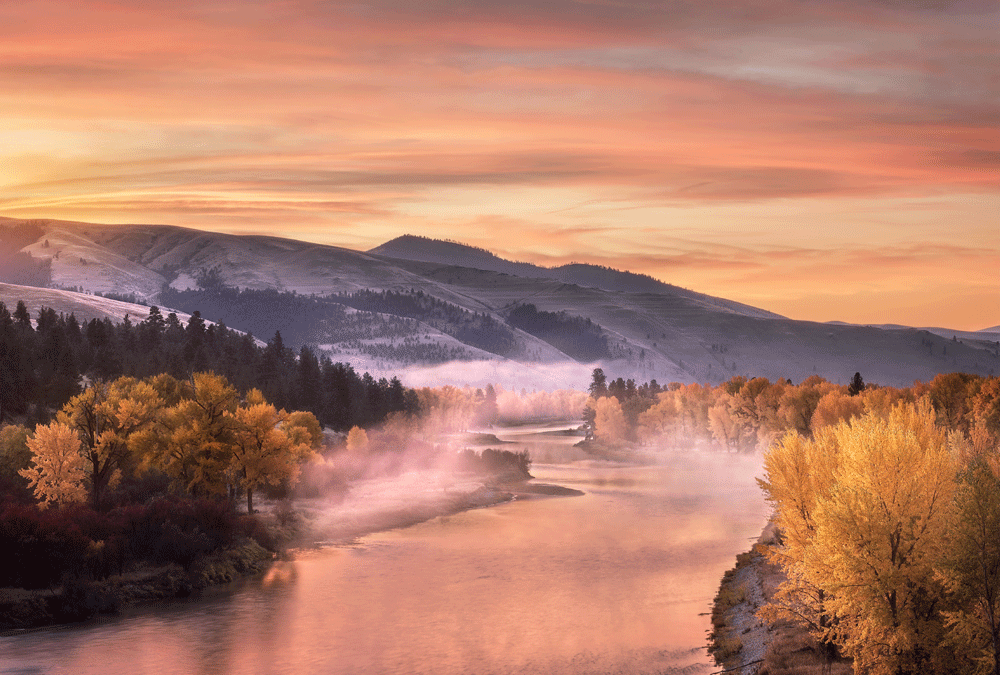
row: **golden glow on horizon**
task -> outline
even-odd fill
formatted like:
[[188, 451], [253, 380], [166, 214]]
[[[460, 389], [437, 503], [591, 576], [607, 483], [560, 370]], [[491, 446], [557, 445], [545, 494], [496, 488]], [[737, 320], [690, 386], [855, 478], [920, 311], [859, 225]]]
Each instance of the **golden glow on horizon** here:
[[973, 329], [1000, 324], [1000, 105], [1000, 85], [981, 64], [1000, 58], [1000, 8], [979, 0], [939, 11], [880, 0], [847, 0], [811, 5], [784, 0], [750, 13], [738, 0], [672, 5], [674, 11], [639, 3], [554, 5], [429, 3], [420, 7], [383, 0], [361, 6], [308, 0], [287, 5], [256, 1], [27, 0], [0, 6], [0, 51], [0, 215], [116, 223], [158, 222], [219, 231], [269, 233], [365, 250], [406, 232], [480, 245], [508, 258], [552, 265], [576, 260], [611, 265], [803, 319], [903, 323]]

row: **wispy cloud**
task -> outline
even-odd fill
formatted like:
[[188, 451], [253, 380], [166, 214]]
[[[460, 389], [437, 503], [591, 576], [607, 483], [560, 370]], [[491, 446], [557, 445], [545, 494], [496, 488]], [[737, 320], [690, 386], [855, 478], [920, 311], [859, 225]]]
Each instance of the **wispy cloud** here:
[[[331, 243], [369, 245], [408, 231], [454, 237], [501, 221], [526, 225], [473, 231], [478, 243], [548, 262], [572, 257], [641, 269], [675, 283], [721, 292], [701, 270], [757, 270], [739, 281], [752, 296], [767, 301], [775, 251], [800, 248], [815, 269], [834, 270], [844, 251], [893, 246], [908, 260], [922, 259], [908, 244], [958, 245], [995, 253], [995, 216], [978, 204], [993, 200], [1000, 187], [1000, 82], [987, 64], [1000, 62], [1000, 8], [991, 0], [716, 0], [458, 0], [349, 2], [248, 0], [24, 0], [0, 5], [0, 204], [6, 214], [114, 221], [151, 220], [234, 231], [267, 227]], [[949, 210], [900, 222], [900, 201], [927, 199], [950, 195]], [[729, 240], [745, 250], [739, 255], [677, 242], [680, 231], [691, 241]], [[919, 288], [931, 272], [873, 260]], [[836, 201], [866, 206], [836, 221]], [[962, 262], [965, 254], [948, 250], [940, 255]]]

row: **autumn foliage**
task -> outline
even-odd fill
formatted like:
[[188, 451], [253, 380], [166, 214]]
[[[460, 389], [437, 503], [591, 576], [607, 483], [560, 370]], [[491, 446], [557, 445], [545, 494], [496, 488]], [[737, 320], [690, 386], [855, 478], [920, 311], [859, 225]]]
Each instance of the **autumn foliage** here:
[[[806, 626], [820, 642], [853, 660], [856, 673], [899, 675], [923, 673], [1000, 673], [1000, 476], [997, 472], [1000, 444], [973, 410], [989, 408], [978, 398], [983, 389], [992, 393], [993, 377], [970, 387], [973, 379], [942, 376], [932, 381], [915, 404], [901, 400], [888, 410], [873, 406], [861, 414], [815, 430], [810, 438], [792, 430], [765, 455], [765, 476], [759, 482], [774, 510], [783, 541], [770, 549], [770, 558], [784, 569], [788, 578], [761, 614], [765, 619], [789, 618]], [[964, 402], [955, 388], [966, 392]], [[977, 444], [969, 438], [979, 433]]]
[[109, 383], [96, 382], [68, 401], [51, 424], [38, 426], [28, 444], [32, 454], [32, 466], [19, 472], [28, 479], [38, 501], [44, 505], [81, 501], [89, 494], [93, 508], [100, 509], [105, 503], [105, 494], [123, 475], [154, 471], [169, 476], [176, 490], [196, 496], [246, 494], [249, 513], [253, 513], [253, 493], [263, 485], [296, 482], [300, 464], [310, 457], [322, 438], [320, 428], [312, 413], [277, 410], [255, 389], [242, 398], [223, 377], [210, 373], [196, 373], [187, 381], [178, 381], [166, 374], [140, 381], [125, 376]]

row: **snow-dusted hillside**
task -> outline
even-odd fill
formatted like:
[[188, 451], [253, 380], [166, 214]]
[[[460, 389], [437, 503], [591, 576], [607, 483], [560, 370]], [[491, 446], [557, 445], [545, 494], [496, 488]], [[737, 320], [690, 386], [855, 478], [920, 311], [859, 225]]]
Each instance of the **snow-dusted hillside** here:
[[[18, 302], [22, 300], [34, 320], [41, 308], [46, 307], [67, 315], [72, 313], [80, 322], [108, 318], [117, 323], [128, 317], [131, 322], [142, 322], [149, 314], [149, 307], [94, 295], [57, 289], [40, 288], [0, 283], [0, 302], [4, 303], [9, 311], [13, 312]], [[190, 318], [189, 314], [182, 312], [176, 312], [178, 319], [185, 325]], [[163, 307], [163, 315], [173, 311]]]
[[[236, 236], [161, 225], [113, 226], [55, 221], [0, 219], [0, 228], [20, 228], [32, 238], [21, 250], [51, 262], [53, 285], [129, 295], [160, 306], [161, 288], [197, 288], [210, 280], [231, 287], [323, 296], [369, 290], [428, 296], [447, 304], [457, 325], [395, 316], [398, 327], [386, 332], [387, 311], [340, 313], [352, 322], [350, 330], [319, 321], [301, 342], [322, 346], [333, 359], [349, 361], [361, 370], [409, 373], [413, 383], [427, 383], [428, 377], [458, 384], [505, 378], [504, 386], [578, 386], [595, 364], [579, 363], [538, 334], [507, 328], [514, 342], [508, 350], [491, 353], [462, 338], [462, 323], [479, 314], [505, 327], [509, 312], [520, 305], [533, 304], [539, 311], [589, 319], [600, 327], [609, 348], [600, 363], [610, 375], [644, 380], [721, 382], [735, 375], [785, 377], [798, 381], [815, 374], [844, 383], [858, 370], [870, 382], [901, 386], [956, 370], [985, 374], [1000, 373], [1000, 347], [995, 333], [811, 323], [788, 320], [767, 311], [679, 288], [644, 276], [588, 265], [572, 265], [551, 269], [507, 261], [481, 249], [415, 237], [400, 238], [367, 252], [266, 236]], [[75, 313], [79, 316], [145, 317], [144, 309], [91, 296], [36, 290], [29, 302]], [[241, 320], [252, 322], [254, 308], [233, 309], [219, 319], [239, 329]], [[267, 330], [282, 329], [282, 321], [271, 317]], [[0, 299], [16, 302], [9, 287]], [[420, 361], [421, 353], [434, 354], [434, 359]], [[448, 354], [451, 363], [441, 363], [441, 354]]]

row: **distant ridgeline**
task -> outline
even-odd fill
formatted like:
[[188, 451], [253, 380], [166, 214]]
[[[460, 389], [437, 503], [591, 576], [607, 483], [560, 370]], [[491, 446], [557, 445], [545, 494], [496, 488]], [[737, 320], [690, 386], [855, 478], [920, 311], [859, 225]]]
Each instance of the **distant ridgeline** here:
[[259, 347], [250, 335], [238, 333], [222, 324], [209, 326], [195, 310], [185, 327], [173, 313], [164, 317], [157, 307], [151, 307], [149, 316], [138, 323], [95, 319], [81, 324], [72, 313], [68, 317], [49, 308], [40, 309], [35, 328], [24, 304], [20, 301], [12, 314], [0, 301], [0, 408], [0, 421], [26, 416], [34, 422], [44, 421], [79, 391], [81, 378], [110, 380], [124, 375], [139, 378], [165, 373], [184, 380], [194, 372], [212, 371], [227, 378], [242, 394], [255, 387], [278, 408], [311, 411], [322, 424], [341, 430], [378, 423], [393, 411], [417, 412], [416, 392], [404, 388], [397, 378], [375, 380], [370, 374], [358, 375], [350, 365], [318, 357], [305, 345], [295, 355], [277, 331], [266, 347]]
[[441, 363], [452, 360], [470, 358], [469, 354], [444, 345], [421, 342], [412, 338], [420, 334], [420, 323], [468, 346], [506, 358], [526, 357], [512, 327], [545, 341], [577, 361], [588, 362], [612, 356], [601, 326], [587, 319], [560, 313], [540, 311], [532, 304], [517, 305], [509, 312], [506, 324], [486, 312], [473, 312], [419, 291], [379, 291], [365, 290], [322, 297], [272, 290], [237, 289], [217, 283], [217, 276], [208, 271], [198, 278], [203, 289], [180, 291], [166, 287], [159, 296], [162, 304], [188, 312], [198, 310], [218, 321], [255, 335], [270, 335], [279, 329], [287, 343], [294, 345], [341, 344], [374, 357], [391, 359], [404, 363]]

